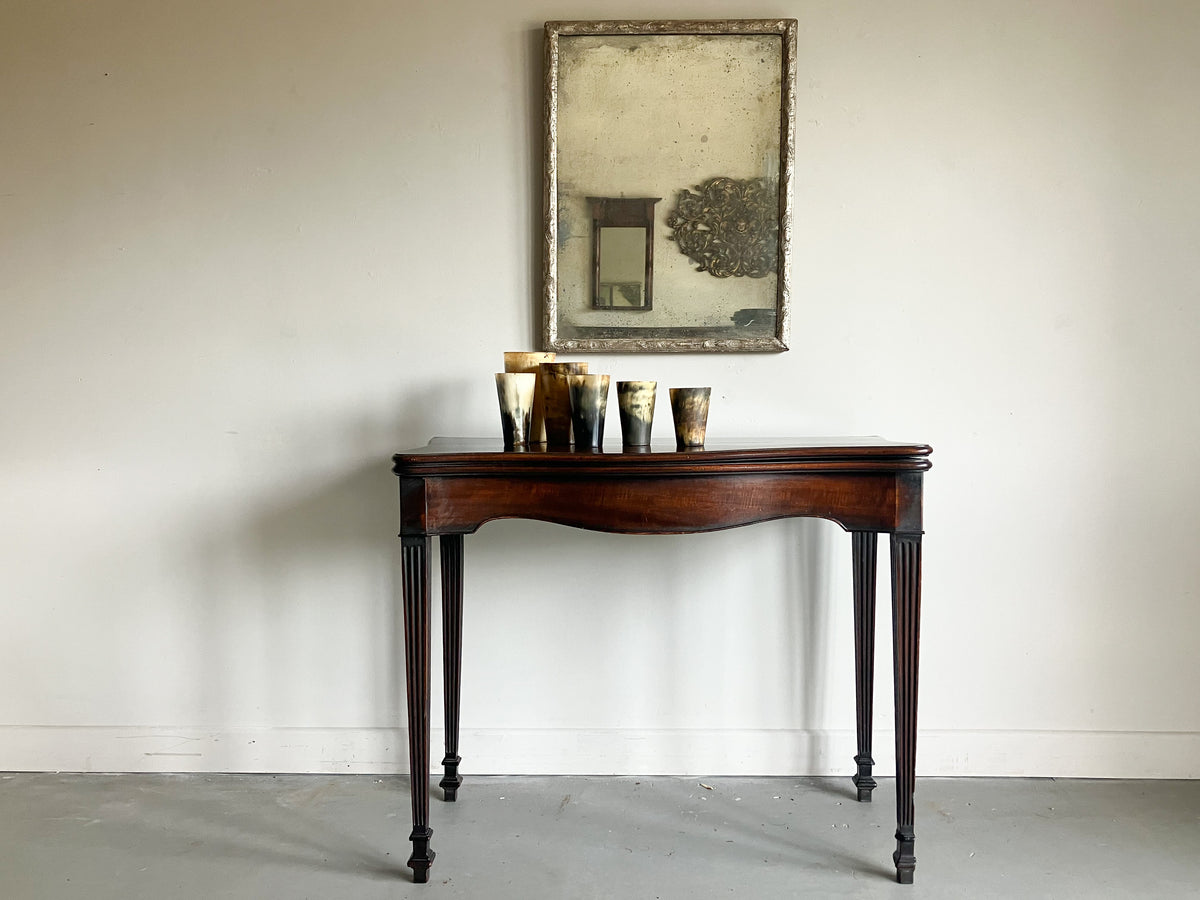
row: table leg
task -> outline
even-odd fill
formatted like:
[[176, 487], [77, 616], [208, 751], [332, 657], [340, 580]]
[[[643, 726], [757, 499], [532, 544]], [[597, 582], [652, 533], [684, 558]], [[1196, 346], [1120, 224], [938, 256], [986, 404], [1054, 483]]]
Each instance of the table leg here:
[[458, 771], [461, 760], [458, 751], [461, 681], [462, 617], [463, 607], [463, 535], [441, 535], [439, 539], [441, 559], [442, 607], [443, 613], [443, 655], [445, 739], [444, 776], [440, 783], [446, 802], [454, 802], [462, 779]]
[[893, 630], [896, 744], [897, 848], [893, 856], [898, 883], [912, 883], [916, 864], [914, 849], [914, 829], [915, 757], [916, 753], [921, 564], [921, 533], [898, 533], [891, 536], [891, 575], [893, 602]]
[[404, 598], [404, 630], [410, 772], [413, 830], [410, 837], [414, 848], [407, 864], [413, 871], [415, 883], [425, 883], [435, 855], [428, 847], [432, 833], [428, 823], [429, 803], [430, 733], [430, 575], [429, 561], [430, 539], [428, 535], [402, 535], [403, 594]]
[[854, 759], [858, 770], [853, 778], [859, 802], [870, 802], [877, 784], [872, 775], [873, 682], [874, 672], [877, 553], [877, 532], [853, 531], [852, 535], [854, 602], [854, 635], [855, 657], [857, 754]]

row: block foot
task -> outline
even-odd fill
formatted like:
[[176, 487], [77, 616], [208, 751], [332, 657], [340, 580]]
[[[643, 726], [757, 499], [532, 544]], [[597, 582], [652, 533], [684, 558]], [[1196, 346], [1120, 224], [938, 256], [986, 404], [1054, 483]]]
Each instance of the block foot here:
[[437, 854], [429, 848], [429, 843], [432, 833], [431, 829], [427, 828], [420, 831], [415, 830], [409, 839], [413, 842], [413, 851], [407, 863], [413, 872], [413, 881], [418, 884], [427, 883], [429, 877], [428, 872]]
[[457, 792], [462, 783], [463, 779], [458, 773], [458, 767], [462, 759], [457, 755], [448, 755], [442, 760], [445, 774], [439, 784], [444, 793], [444, 801], [449, 802], [456, 802]]
[[857, 802], [871, 802], [873, 790], [877, 787], [877, 783], [872, 776], [873, 759], [868, 755], [860, 754], [854, 758], [857, 766], [857, 772], [852, 779], [857, 789]]
[[893, 859], [896, 869], [896, 881], [901, 884], [912, 884], [914, 880], [914, 873], [916, 862], [914, 847], [915, 838], [911, 832], [906, 833], [896, 832], [897, 848], [893, 855]]

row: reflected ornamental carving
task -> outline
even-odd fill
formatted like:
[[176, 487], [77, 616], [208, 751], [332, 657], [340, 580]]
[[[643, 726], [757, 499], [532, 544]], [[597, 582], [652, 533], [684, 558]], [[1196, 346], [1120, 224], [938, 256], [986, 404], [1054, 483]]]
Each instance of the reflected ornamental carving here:
[[675, 231], [669, 238], [677, 243], [681, 252], [698, 264], [698, 271], [706, 271], [719, 279], [738, 275], [762, 279], [776, 270], [778, 247], [779, 202], [777, 184], [766, 178], [738, 179], [717, 176], [696, 187], [696, 192], [684, 189], [678, 192], [675, 210], [666, 218], [667, 225]]

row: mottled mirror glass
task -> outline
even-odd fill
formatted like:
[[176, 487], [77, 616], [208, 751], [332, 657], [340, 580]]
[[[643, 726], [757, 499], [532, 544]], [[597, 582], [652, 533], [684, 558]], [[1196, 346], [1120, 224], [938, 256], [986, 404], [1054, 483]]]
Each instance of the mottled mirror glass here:
[[795, 20], [724, 20], [685, 22], [550, 22], [546, 24], [545, 345], [550, 350], [784, 350], [788, 331], [788, 268], [792, 171]]

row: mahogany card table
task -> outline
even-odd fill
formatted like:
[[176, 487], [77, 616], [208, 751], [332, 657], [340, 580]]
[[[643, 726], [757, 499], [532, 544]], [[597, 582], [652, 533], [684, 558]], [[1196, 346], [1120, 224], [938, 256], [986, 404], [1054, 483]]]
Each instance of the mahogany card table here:
[[646, 449], [579, 452], [534, 446], [527, 450], [504, 451], [500, 440], [435, 438], [427, 446], [394, 455], [393, 472], [399, 477], [404, 619], [413, 848], [408, 864], [417, 883], [426, 882], [434, 857], [429, 820], [430, 727], [430, 537], [439, 537], [442, 594], [445, 715], [444, 800], [455, 801], [462, 782], [458, 749], [462, 630], [464, 537], [495, 518], [532, 519], [598, 531], [646, 535], [707, 532], [788, 517], [822, 517], [849, 531], [852, 540], [857, 751], [853, 779], [859, 802], [869, 802], [875, 785], [871, 747], [877, 536], [889, 535], [895, 700], [896, 848], [893, 859], [898, 882], [911, 884], [915, 867], [914, 807], [921, 565], [923, 473], [931, 467], [930, 446], [861, 438], [708, 441], [706, 448], [679, 451], [671, 444]]

